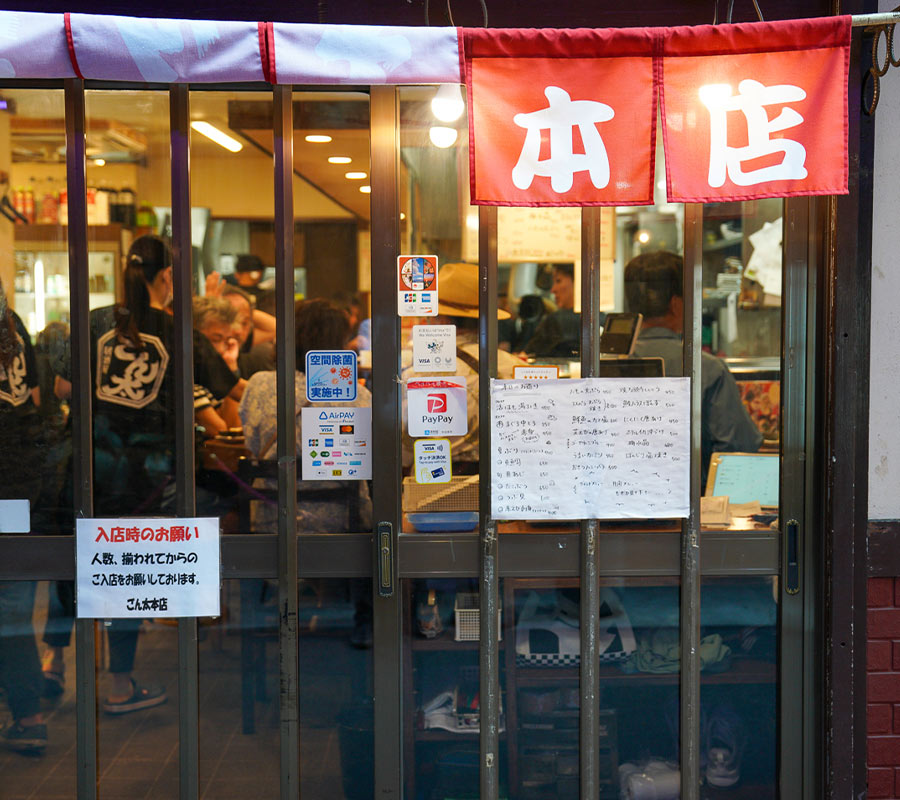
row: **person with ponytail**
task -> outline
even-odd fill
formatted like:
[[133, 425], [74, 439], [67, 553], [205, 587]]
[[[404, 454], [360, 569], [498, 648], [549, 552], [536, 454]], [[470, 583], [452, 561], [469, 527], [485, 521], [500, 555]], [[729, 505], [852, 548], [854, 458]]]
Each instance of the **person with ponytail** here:
[[[135, 239], [126, 258], [122, 303], [91, 312], [94, 397], [94, 514], [100, 517], [134, 517], [175, 514], [175, 386], [173, 366], [174, 322], [165, 309], [173, 295], [173, 269], [170, 251], [164, 240], [150, 235]], [[155, 706], [167, 701], [164, 689], [139, 686], [132, 677], [140, 620], [112, 620], [109, 626], [111, 688], [101, 707], [108, 714], [122, 714]], [[239, 400], [244, 384], [230, 369], [205, 337], [194, 332], [194, 383], [205, 387], [219, 400], [229, 396]], [[193, 440], [181, 444], [193, 448]]]
[[[21, 320], [9, 306], [5, 292], [0, 282], [0, 454], [0, 500], [27, 500], [32, 517], [41, 491], [41, 467], [43, 463], [42, 422], [38, 412], [40, 402], [39, 379], [36, 360], [30, 338]], [[2, 581], [0, 585], [0, 686], [5, 692], [13, 721], [1, 734], [5, 746], [20, 753], [43, 754], [47, 741], [47, 731], [40, 710], [40, 700], [43, 682], [32, 620], [35, 592], [35, 581]]]

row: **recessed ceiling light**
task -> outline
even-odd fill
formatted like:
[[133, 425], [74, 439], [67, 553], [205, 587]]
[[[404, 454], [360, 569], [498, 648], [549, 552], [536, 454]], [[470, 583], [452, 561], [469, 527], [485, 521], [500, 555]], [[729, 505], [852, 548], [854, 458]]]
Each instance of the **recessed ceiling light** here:
[[96, 166], [101, 167], [105, 165], [106, 163], [105, 159], [101, 158], [97, 158], [93, 160], [93, 164]]
[[367, 194], [371, 193], [371, 186], [367, 185], [364, 185], [359, 187], [359, 191], [362, 193]]
[[367, 177], [367, 173], [360, 171], [353, 171], [345, 173], [345, 178], [352, 180], [362, 180]]
[[319, 135], [311, 134], [305, 136], [305, 141], [312, 143], [328, 143], [332, 141], [332, 137], [329, 135]]
[[231, 152], [239, 152], [243, 147], [242, 143], [205, 121], [194, 121], [190, 124], [192, 129], [205, 136]]
[[351, 157], [343, 156], [332, 156], [328, 158], [328, 162], [334, 164], [347, 164], [351, 163], [352, 159]]

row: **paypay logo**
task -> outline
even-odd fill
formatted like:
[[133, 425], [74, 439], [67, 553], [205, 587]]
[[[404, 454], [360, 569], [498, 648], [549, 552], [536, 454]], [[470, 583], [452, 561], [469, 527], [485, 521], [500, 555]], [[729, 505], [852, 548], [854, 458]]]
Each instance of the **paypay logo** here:
[[426, 399], [427, 403], [427, 413], [446, 413], [447, 409], [447, 397], [445, 393], [439, 393], [435, 394], [429, 394]]

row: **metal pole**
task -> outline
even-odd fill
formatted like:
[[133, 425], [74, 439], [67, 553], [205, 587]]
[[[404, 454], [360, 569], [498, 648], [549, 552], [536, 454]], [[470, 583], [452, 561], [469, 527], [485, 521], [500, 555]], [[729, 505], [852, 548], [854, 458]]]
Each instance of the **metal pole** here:
[[298, 569], [295, 384], [296, 364], [294, 314], [294, 275], [293, 124], [292, 85], [274, 87], [274, 132], [276, 283], [277, 441], [279, 510], [278, 515], [278, 566], [280, 625], [279, 635], [281, 800], [298, 800], [300, 791], [299, 752], [299, 668], [297, 608]]
[[[599, 525], [597, 519], [581, 520], [580, 554], [580, 781], [582, 798], [594, 798], [598, 796], [599, 758], [598, 748], [599, 734], [599, 656], [597, 646], [599, 627]], [[581, 373], [583, 377], [595, 377], [598, 371], [599, 359], [599, 262], [602, 209], [595, 207], [584, 207], [582, 212], [581, 299]]]
[[[173, 283], [174, 347], [176, 474], [176, 514], [180, 517], [192, 517], [196, 515], [193, 408], [192, 250], [191, 246], [189, 90], [187, 84], [175, 84], [170, 87], [170, 114]], [[196, 617], [178, 619], [178, 662], [180, 794], [181, 800], [196, 800], [199, 796], [199, 693], [198, 634]]]
[[[75, 518], [90, 518], [93, 514], [92, 423], [92, 392], [90, 347], [85, 137], [85, 102], [83, 81], [79, 79], [65, 80], [67, 189], [69, 200], [68, 239], [71, 326], [72, 423], [74, 508]], [[77, 794], [83, 800], [96, 800], [98, 788], [97, 755], [98, 751], [96, 666], [95, 657], [95, 621], [90, 619], [78, 619], [75, 626], [76, 638], [76, 728]]]
[[373, 611], [374, 761], [375, 795], [381, 800], [398, 800], [402, 795], [404, 765], [403, 761], [402, 690], [403, 680], [400, 594], [397, 590], [398, 572], [396, 554], [400, 525], [401, 464], [400, 441], [401, 399], [399, 379], [400, 361], [400, 324], [396, 303], [396, 262], [400, 246], [398, 189], [399, 185], [399, 100], [396, 87], [372, 86], [370, 91], [371, 205], [371, 261], [373, 360], [373, 452], [378, 454], [378, 468], [373, 479], [373, 513], [378, 533], [373, 545]]
[[[479, 654], [480, 680], [480, 797], [484, 800], [497, 800], [499, 793], [499, 709], [500, 705], [498, 623], [499, 596], [497, 527], [491, 515], [491, 412], [490, 379], [497, 376], [497, 207], [480, 206], [479, 211], [479, 419], [479, 511], [481, 539]], [[515, 611], [510, 608], [505, 612], [511, 615]]]
[[702, 205], [685, 205], [685, 246], [683, 288], [684, 311], [683, 374], [691, 379], [690, 405], [691, 419], [690, 498], [689, 515], [683, 522], [681, 542], [681, 595], [680, 609], [681, 643], [680, 712], [681, 771], [681, 797], [685, 800], [697, 800], [699, 793], [700, 771], [700, 663], [699, 659], [701, 586], [700, 563], [700, 530], [701, 408], [701, 338], [702, 240]]
[[878, 26], [892, 24], [900, 22], [900, 12], [894, 11], [890, 12], [856, 15], [851, 16], [851, 26], [855, 27]]

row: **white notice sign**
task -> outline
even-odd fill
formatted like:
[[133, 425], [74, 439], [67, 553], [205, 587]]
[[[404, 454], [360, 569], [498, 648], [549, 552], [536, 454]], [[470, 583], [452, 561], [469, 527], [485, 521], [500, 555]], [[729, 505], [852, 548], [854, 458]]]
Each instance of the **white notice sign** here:
[[688, 516], [689, 504], [690, 401], [688, 378], [603, 379], [595, 378], [552, 381], [491, 381], [492, 430], [492, 514], [495, 519], [670, 518]]
[[303, 480], [367, 480], [372, 478], [371, 428], [371, 407], [305, 407], [301, 410], [302, 442], [301, 476]]
[[216, 616], [220, 615], [220, 573], [219, 520], [215, 518], [125, 518], [121, 519], [76, 519], [76, 609], [78, 618], [181, 617]]
[[412, 330], [413, 356], [412, 369], [417, 372], [455, 372], [457, 366], [456, 343], [456, 325], [413, 325]]

